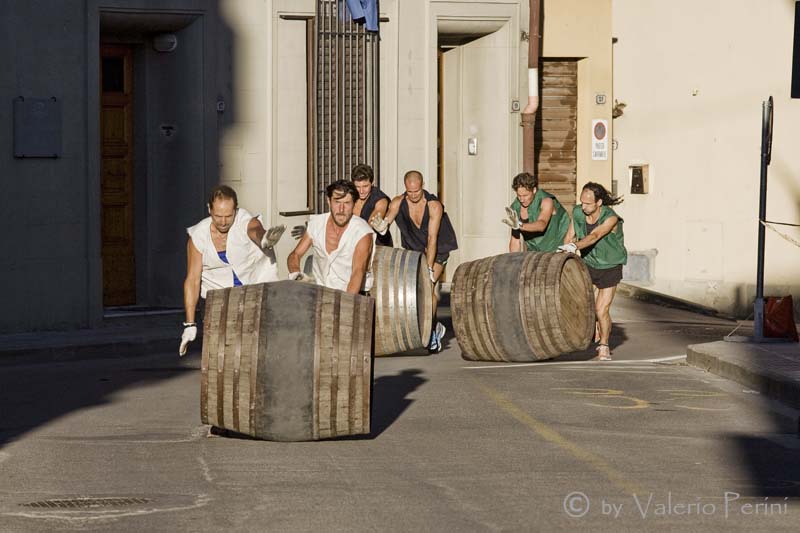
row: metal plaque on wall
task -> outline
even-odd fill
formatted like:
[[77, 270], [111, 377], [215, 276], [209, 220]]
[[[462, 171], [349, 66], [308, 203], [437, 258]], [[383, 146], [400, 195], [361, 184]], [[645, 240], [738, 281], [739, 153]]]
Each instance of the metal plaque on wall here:
[[21, 158], [57, 158], [61, 156], [61, 131], [62, 127], [61, 104], [55, 97], [47, 98], [25, 98], [21, 96], [14, 99], [14, 157]]

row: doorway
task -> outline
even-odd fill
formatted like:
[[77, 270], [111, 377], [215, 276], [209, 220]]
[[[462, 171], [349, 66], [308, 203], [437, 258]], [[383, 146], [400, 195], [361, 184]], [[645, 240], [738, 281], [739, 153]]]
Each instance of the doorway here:
[[101, 182], [101, 247], [103, 286], [103, 303], [104, 307], [132, 305], [136, 303], [136, 277], [134, 243], [134, 187], [133, 164], [134, 158], [133, 115], [133, 49], [130, 45], [100, 44], [100, 89], [101, 95], [100, 126]]

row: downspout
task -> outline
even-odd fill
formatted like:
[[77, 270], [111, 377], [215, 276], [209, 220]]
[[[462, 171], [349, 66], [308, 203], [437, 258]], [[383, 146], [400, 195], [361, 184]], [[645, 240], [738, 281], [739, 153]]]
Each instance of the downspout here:
[[538, 70], [539, 62], [541, 37], [540, 32], [540, 22], [541, 0], [529, 0], [529, 10], [528, 63], [528, 103], [522, 111], [523, 145], [523, 171], [533, 174], [535, 165], [534, 138], [534, 130], [536, 114], [539, 106], [539, 74]]

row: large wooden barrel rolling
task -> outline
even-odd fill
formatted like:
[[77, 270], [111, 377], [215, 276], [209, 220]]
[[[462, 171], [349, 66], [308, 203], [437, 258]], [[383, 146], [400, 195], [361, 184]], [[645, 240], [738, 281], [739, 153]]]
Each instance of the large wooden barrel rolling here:
[[303, 441], [369, 433], [372, 372], [373, 299], [302, 282], [282, 281], [210, 291], [207, 295], [201, 369], [201, 418], [203, 423], [264, 439], [280, 441]]
[[375, 299], [376, 304], [375, 319], [375, 355], [380, 356], [411, 351], [426, 347], [430, 338], [432, 322], [432, 285], [429, 279], [425, 257], [422, 253], [398, 248], [376, 246], [372, 264], [373, 286], [370, 293]]
[[587, 268], [581, 259], [570, 253], [555, 253], [522, 252], [504, 254], [461, 264], [455, 273], [451, 295], [451, 307], [455, 334], [465, 360], [523, 362], [547, 359], [566, 353], [587, 348], [594, 335], [595, 321], [593, 289]]

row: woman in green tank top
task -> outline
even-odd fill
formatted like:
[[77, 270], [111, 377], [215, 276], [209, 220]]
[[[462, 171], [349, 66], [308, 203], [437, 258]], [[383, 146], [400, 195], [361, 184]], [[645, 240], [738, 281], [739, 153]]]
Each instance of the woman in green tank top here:
[[597, 320], [595, 341], [597, 341], [598, 360], [611, 360], [611, 353], [608, 345], [612, 323], [609, 310], [618, 284], [622, 278], [622, 266], [627, 262], [627, 252], [624, 244], [623, 219], [610, 207], [621, 203], [621, 199], [614, 197], [599, 183], [589, 182], [583, 187], [580, 198], [580, 205], [574, 207], [573, 217], [563, 245], [558, 247], [559, 251], [576, 253], [580, 250], [582, 257], [588, 268], [592, 282], [596, 289], [595, 298], [595, 309]]

